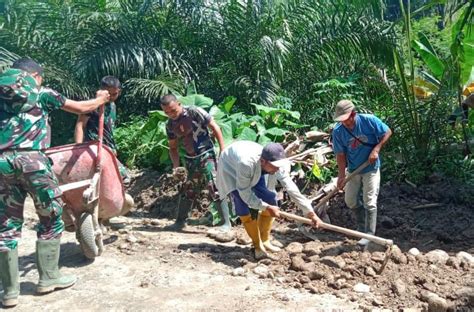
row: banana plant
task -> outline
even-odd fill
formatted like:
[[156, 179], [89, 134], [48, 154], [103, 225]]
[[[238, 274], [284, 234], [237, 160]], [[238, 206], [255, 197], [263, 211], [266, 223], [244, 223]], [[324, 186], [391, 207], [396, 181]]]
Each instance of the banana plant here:
[[[472, 26], [470, 22], [472, 18], [474, 0], [462, 7], [462, 12], [454, 23], [452, 30], [451, 55], [445, 59], [440, 58], [426, 36], [420, 33], [415, 40], [411, 25], [412, 18], [411, 5], [409, 0], [407, 2], [400, 0], [400, 5], [402, 12], [405, 49], [400, 49], [394, 52], [395, 66], [401, 93], [394, 94], [394, 98], [398, 98], [396, 110], [399, 117], [397, 121], [400, 128], [400, 133], [409, 144], [401, 145], [405, 152], [410, 150], [415, 151], [415, 158], [417, 162], [429, 165], [433, 147], [441, 137], [445, 137], [446, 118], [450, 111], [457, 105], [460, 92], [463, 86], [471, 80], [471, 74], [474, 63], [474, 58], [467, 59], [466, 56], [474, 56], [474, 37], [471, 30]], [[414, 51], [423, 61], [425, 70], [416, 70], [414, 63], [415, 56]], [[420, 96], [420, 89], [429, 91], [431, 96]]]

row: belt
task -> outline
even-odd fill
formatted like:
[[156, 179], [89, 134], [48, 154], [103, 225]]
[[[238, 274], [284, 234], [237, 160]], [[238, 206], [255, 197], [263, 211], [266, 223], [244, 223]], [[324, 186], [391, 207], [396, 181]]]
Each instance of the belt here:
[[0, 155], [5, 154], [23, 153], [38, 153], [42, 151], [40, 150], [22, 149], [8, 149], [6, 150], [0, 150]]
[[188, 159], [195, 159], [200, 157], [204, 155], [209, 152], [214, 151], [214, 149], [212, 148], [210, 149], [209, 149], [205, 151], [200, 154], [195, 156], [191, 156], [185, 155], [184, 157]]

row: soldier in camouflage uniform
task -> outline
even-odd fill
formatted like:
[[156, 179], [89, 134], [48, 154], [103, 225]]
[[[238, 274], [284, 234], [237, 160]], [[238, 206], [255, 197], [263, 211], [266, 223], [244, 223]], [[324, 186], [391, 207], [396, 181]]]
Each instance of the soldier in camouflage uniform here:
[[[172, 161], [174, 170], [180, 166], [178, 147], [180, 139], [186, 152], [185, 158], [188, 175], [188, 179], [193, 188], [187, 191], [187, 196], [192, 199], [201, 189], [204, 182], [206, 185], [211, 203], [210, 209], [212, 214], [216, 214], [219, 211], [224, 222], [223, 226], [219, 228], [220, 231], [227, 232], [231, 229], [230, 221], [229, 210], [226, 200], [220, 200], [217, 194], [217, 188], [215, 184], [216, 170], [216, 156], [214, 150], [214, 145], [210, 137], [208, 129], [211, 129], [218, 142], [221, 152], [224, 148], [224, 142], [220, 128], [208, 113], [201, 108], [192, 106], [188, 107], [183, 107], [174, 95], [167, 95], [161, 98], [160, 103], [163, 110], [169, 118], [166, 129], [167, 133], [170, 151], [170, 157]], [[181, 204], [178, 208], [178, 215], [175, 224], [168, 229], [177, 230], [183, 228], [189, 212], [189, 207]]]
[[4, 289], [3, 306], [8, 307], [17, 305], [19, 296], [18, 243], [23, 223], [23, 207], [27, 194], [31, 195], [34, 201], [39, 220], [37, 231], [36, 257], [39, 274], [38, 293], [45, 293], [72, 286], [76, 281], [75, 276], [61, 276], [58, 267], [60, 244], [60, 238], [64, 228], [61, 218], [62, 210], [61, 192], [58, 186], [58, 182], [52, 170], [50, 160], [41, 152], [49, 146], [49, 135], [48, 114], [55, 109], [61, 109], [78, 114], [92, 111], [109, 100], [109, 95], [107, 91], [98, 92], [95, 99], [80, 102], [67, 99], [53, 90], [45, 88], [41, 89], [43, 68], [31, 59], [20, 59], [13, 63], [12, 68], [0, 74], [0, 273], [0, 278]]

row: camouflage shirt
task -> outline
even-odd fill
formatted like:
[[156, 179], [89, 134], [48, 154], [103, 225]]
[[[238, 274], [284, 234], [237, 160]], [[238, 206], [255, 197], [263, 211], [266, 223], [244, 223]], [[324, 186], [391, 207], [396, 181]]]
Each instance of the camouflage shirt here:
[[214, 146], [209, 134], [208, 126], [212, 118], [208, 113], [201, 108], [192, 106], [188, 107], [183, 107], [183, 113], [175, 120], [169, 119], [166, 129], [167, 133], [169, 139], [182, 139], [184, 147], [188, 156], [195, 156], [204, 153], [205, 151], [212, 150]]
[[[111, 102], [105, 106], [104, 117], [104, 122], [103, 143], [109, 147], [116, 153], [116, 145], [113, 137], [113, 133], [115, 126], [116, 118], [116, 107], [115, 103]], [[98, 140], [99, 119], [100, 115], [98, 110], [92, 112], [87, 114], [89, 118], [87, 122], [85, 131], [84, 136], [84, 141]]]
[[[50, 135], [48, 120], [49, 113], [62, 107], [66, 100], [64, 96], [53, 90], [48, 88], [42, 88], [39, 90], [36, 88], [28, 92], [37, 92], [37, 101], [26, 111], [18, 113], [14, 113], [8, 112], [0, 107], [0, 151], [24, 149], [29, 150], [41, 150], [49, 147]], [[7, 70], [4, 74], [8, 74]]]

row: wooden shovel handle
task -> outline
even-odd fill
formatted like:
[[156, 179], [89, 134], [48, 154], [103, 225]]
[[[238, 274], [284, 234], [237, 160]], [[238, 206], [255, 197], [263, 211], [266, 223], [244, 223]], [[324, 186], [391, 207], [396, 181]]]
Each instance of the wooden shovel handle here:
[[[377, 244], [385, 246], [389, 246], [393, 245], [393, 241], [391, 240], [368, 234], [353, 230], [348, 229], [341, 227], [321, 222], [319, 228], [336, 232], [349, 236], [360, 238], [364, 238]], [[310, 219], [306, 218], [286, 212], [280, 211], [279, 214], [284, 217], [288, 219], [300, 222], [306, 224], [312, 224], [312, 221]]]
[[[319, 201], [315, 207], [315, 209], [319, 209], [322, 206], [337, 193], [338, 193], [339, 189], [336, 187], [335, 189], [331, 191], [324, 197]], [[358, 174], [370, 164], [368, 163], [370, 162], [366, 161], [355, 170], [348, 175], [346, 176], [345, 180], [346, 182], [350, 180], [356, 175]]]

